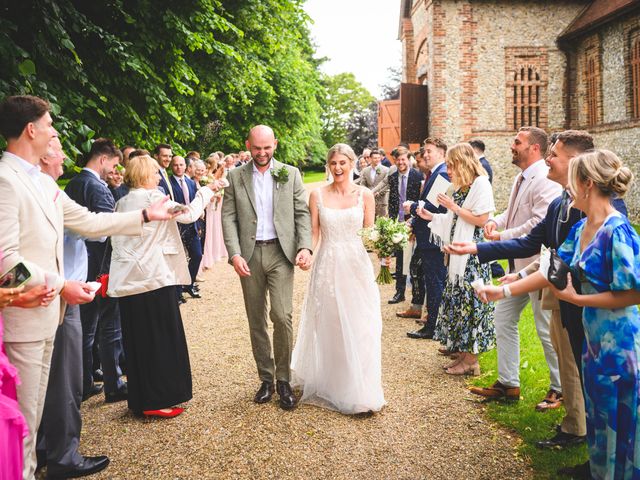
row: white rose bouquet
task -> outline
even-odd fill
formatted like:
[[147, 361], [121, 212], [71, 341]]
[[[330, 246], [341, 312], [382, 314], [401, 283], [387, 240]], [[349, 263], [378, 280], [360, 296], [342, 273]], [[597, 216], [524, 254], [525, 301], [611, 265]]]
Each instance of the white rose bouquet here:
[[[401, 250], [406, 246], [409, 236], [409, 229], [406, 223], [385, 217], [378, 217], [372, 227], [364, 228], [358, 232], [367, 248], [376, 252], [377, 256], [381, 259], [385, 259], [391, 256], [395, 252]], [[376, 282], [379, 284], [390, 284], [392, 280], [391, 274], [388, 265], [382, 264]]]

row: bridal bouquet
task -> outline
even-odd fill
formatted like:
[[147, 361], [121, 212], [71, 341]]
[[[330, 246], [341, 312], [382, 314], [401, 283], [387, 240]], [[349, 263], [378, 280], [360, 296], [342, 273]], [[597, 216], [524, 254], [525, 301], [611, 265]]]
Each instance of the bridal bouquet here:
[[[409, 233], [409, 229], [406, 223], [385, 217], [378, 217], [372, 227], [364, 228], [358, 231], [367, 249], [375, 251], [377, 255], [380, 259], [385, 259], [391, 256], [395, 252], [404, 248], [408, 241]], [[384, 263], [381, 266], [379, 274], [376, 280], [377, 284], [390, 284], [392, 279], [388, 264]]]

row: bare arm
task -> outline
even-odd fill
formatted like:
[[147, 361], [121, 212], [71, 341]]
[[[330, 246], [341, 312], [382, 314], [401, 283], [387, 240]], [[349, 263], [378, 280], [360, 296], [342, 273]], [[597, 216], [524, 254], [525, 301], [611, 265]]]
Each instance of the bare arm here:
[[365, 228], [369, 227], [373, 225], [375, 220], [375, 200], [373, 194], [368, 189], [363, 189], [362, 193], [364, 202], [364, 218], [363, 225]]
[[312, 234], [312, 247], [315, 252], [320, 238], [320, 230], [319, 219], [318, 202], [317, 198], [318, 194], [318, 190], [313, 190], [310, 195], [309, 206], [311, 216]]
[[562, 291], [557, 289], [552, 285], [550, 287], [553, 293], [560, 299], [582, 307], [590, 307], [606, 309], [616, 309], [634, 305], [640, 304], [640, 291], [636, 290], [611, 291], [594, 294], [578, 294], [571, 283], [571, 275], [569, 273], [567, 287]]

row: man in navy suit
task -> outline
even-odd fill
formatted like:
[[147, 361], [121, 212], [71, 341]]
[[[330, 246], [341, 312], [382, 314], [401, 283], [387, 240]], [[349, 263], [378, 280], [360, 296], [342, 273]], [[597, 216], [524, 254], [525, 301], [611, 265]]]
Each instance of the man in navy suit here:
[[493, 177], [492, 167], [490, 165], [484, 154], [485, 150], [485, 145], [483, 141], [478, 139], [474, 139], [469, 142], [472, 147], [482, 166], [484, 167], [488, 174], [490, 182], [492, 183]]
[[[127, 387], [120, 377], [119, 357], [122, 349], [122, 338], [119, 311], [117, 299], [98, 297], [91, 302], [80, 306], [83, 337], [83, 399], [101, 391], [93, 382], [93, 346], [96, 335], [98, 336], [99, 352], [103, 373], [105, 397], [107, 404], [127, 399]], [[65, 191], [70, 198], [94, 212], [113, 212], [115, 208], [114, 198], [105, 181], [107, 175], [111, 174], [122, 158], [122, 154], [110, 139], [99, 138], [95, 140], [88, 155], [86, 164], [82, 171], [67, 184]], [[88, 259], [87, 281], [95, 281], [100, 274], [108, 273], [109, 263], [107, 238], [86, 240]]]
[[153, 156], [160, 166], [159, 173], [161, 178], [158, 187], [163, 193], [170, 195], [171, 200], [175, 200], [174, 192], [166, 170], [170, 165], [172, 157], [172, 147], [168, 144], [159, 144], [155, 147]]
[[[197, 227], [197, 222], [187, 224], [179, 224], [180, 231], [183, 243], [189, 257], [189, 262], [188, 266], [191, 278], [191, 284], [182, 288], [193, 298], [201, 298], [199, 292], [194, 288], [194, 284], [202, 258], [202, 249]], [[175, 155], [171, 161], [171, 167], [173, 174], [170, 178], [169, 183], [174, 195], [175, 201], [184, 205], [188, 205], [195, 197], [197, 189], [195, 182], [185, 174], [186, 168], [185, 158]]]
[[[411, 168], [408, 158], [409, 150], [404, 147], [397, 147], [395, 161], [396, 169], [393, 174], [387, 176], [384, 181], [387, 181], [389, 186], [389, 194], [388, 213], [389, 217], [401, 221], [405, 221], [405, 216], [403, 205], [406, 201], [415, 202], [419, 200], [421, 183], [423, 178], [422, 174]], [[406, 276], [402, 274], [403, 268], [403, 252], [399, 250], [396, 254], [396, 293], [388, 303], [393, 304], [401, 302], [405, 300]]]
[[[410, 338], [429, 339], [433, 338], [434, 331], [447, 271], [444, 261], [444, 256], [439, 246], [430, 241], [430, 230], [428, 226], [429, 222], [417, 216], [416, 211], [419, 203], [407, 201], [403, 204], [405, 215], [410, 212], [413, 217], [413, 232], [416, 237], [416, 253], [421, 255], [424, 275], [424, 283], [427, 300], [427, 320], [422, 328], [414, 332], [406, 333]], [[446, 213], [446, 208], [441, 206], [438, 208], [426, 200], [435, 180], [439, 175], [449, 181], [445, 159], [447, 148], [446, 144], [439, 138], [428, 137], [424, 142], [424, 158], [429, 172], [419, 199], [425, 202], [423, 207], [433, 213]]]
[[[558, 183], [565, 189], [562, 194], [550, 203], [545, 217], [525, 236], [502, 241], [488, 242], [476, 245], [470, 242], [450, 248], [451, 253], [477, 253], [479, 260], [483, 262], [506, 258], [527, 258], [539, 252], [542, 245], [556, 249], [564, 242], [574, 224], [584, 216], [581, 211], [570, 207], [571, 200], [566, 190], [568, 182], [568, 166], [571, 158], [593, 148], [593, 141], [588, 132], [569, 130], [559, 134], [546, 160], [549, 167], [548, 178]], [[584, 403], [580, 379], [582, 346], [585, 338], [582, 323], [582, 308], [566, 302], [555, 299], [549, 290], [543, 290], [543, 303], [552, 307], [552, 314], [550, 328], [552, 341], [557, 352], [566, 414], [557, 433], [551, 439], [538, 442], [538, 446], [545, 448], [563, 447], [584, 441], [586, 433]], [[506, 276], [501, 283], [506, 285], [534, 273], [538, 266], [533, 264], [522, 271]], [[626, 207], [623, 201], [619, 199], [614, 202], [614, 207], [626, 216]], [[473, 392], [485, 396], [495, 387], [480, 388]]]

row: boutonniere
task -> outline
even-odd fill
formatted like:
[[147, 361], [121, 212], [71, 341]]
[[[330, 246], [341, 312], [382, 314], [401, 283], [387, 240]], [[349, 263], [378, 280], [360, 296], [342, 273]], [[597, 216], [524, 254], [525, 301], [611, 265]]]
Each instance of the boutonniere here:
[[376, 174], [380, 174], [381, 173], [381, 169], [378, 165], [378, 167], [376, 167], [375, 172]]
[[274, 168], [270, 170], [271, 175], [276, 183], [276, 188], [278, 189], [280, 185], [288, 182], [289, 176], [289, 172], [284, 165], [281, 167], [276, 169]]

